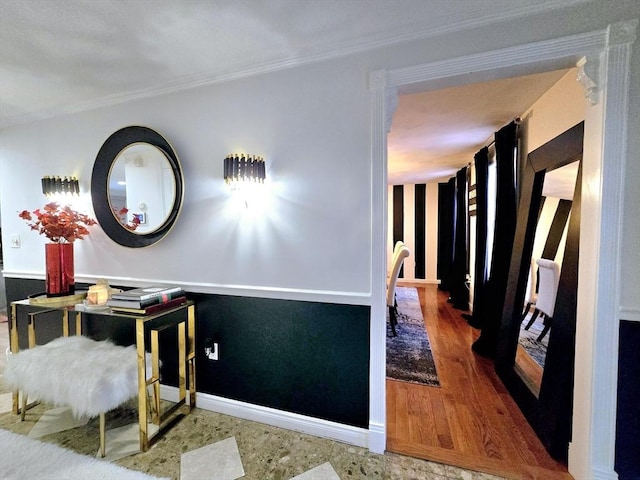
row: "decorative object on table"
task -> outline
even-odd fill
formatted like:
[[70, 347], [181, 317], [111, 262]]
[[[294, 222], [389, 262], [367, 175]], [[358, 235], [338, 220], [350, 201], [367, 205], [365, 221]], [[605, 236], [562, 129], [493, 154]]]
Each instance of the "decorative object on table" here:
[[155, 286], [151, 286], [114, 293], [106, 303], [114, 310], [126, 313], [147, 314], [153, 313], [179, 304], [186, 300], [186, 294], [182, 287], [176, 286], [171, 287]]
[[109, 296], [109, 289], [108, 285], [101, 284], [97, 284], [89, 287], [89, 289], [87, 294], [86, 303], [93, 306], [106, 304]]
[[82, 308], [87, 311], [100, 311], [109, 309], [107, 302], [113, 293], [118, 293], [122, 290], [116, 288], [110, 287], [106, 279], [99, 279], [96, 284], [89, 287], [86, 298], [82, 304]]
[[114, 294], [120, 293], [122, 291], [120, 289], [111, 287], [106, 279], [99, 279], [95, 285], [90, 286], [87, 294], [86, 303], [92, 305], [106, 305], [107, 300]]
[[386, 342], [387, 358], [386, 374], [387, 378], [432, 386], [440, 386], [435, 364], [416, 289], [404, 287], [396, 287], [396, 295], [400, 321], [396, 327], [398, 331], [398, 336], [387, 336]]
[[46, 263], [46, 296], [65, 296], [75, 293], [73, 242], [90, 234], [88, 227], [96, 224], [95, 220], [85, 214], [79, 213], [68, 206], [61, 206], [56, 202], [52, 202], [45, 205], [43, 209], [37, 209], [32, 212], [25, 210], [19, 213], [19, 217], [27, 221], [29, 226], [40, 234], [45, 236], [52, 242], [45, 245]]

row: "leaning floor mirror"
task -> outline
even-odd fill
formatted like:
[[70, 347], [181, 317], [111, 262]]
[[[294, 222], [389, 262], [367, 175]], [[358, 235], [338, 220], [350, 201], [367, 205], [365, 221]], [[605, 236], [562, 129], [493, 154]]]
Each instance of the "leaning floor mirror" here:
[[498, 374], [549, 453], [558, 460], [567, 461], [571, 427], [575, 345], [581, 186], [581, 169], [584, 123], [582, 122], [530, 153], [527, 159], [521, 184], [517, 223], [495, 365]]

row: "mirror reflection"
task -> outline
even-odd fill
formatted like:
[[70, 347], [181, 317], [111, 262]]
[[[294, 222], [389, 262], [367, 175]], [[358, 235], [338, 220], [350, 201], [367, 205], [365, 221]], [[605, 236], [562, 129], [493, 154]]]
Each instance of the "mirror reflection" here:
[[108, 200], [115, 217], [121, 224], [134, 233], [140, 235], [155, 231], [165, 223], [171, 213], [176, 196], [176, 186], [172, 167], [165, 153], [159, 148], [153, 145], [145, 143], [135, 143], [128, 146], [121, 151], [114, 161], [109, 174], [108, 187]]
[[564, 253], [568, 227], [579, 164], [581, 162], [577, 161], [546, 173], [544, 178], [542, 204], [538, 216], [538, 221], [529, 271], [515, 363], [516, 370], [534, 394], [539, 395], [549, 338], [549, 332], [552, 327], [555, 302], [560, 272]]

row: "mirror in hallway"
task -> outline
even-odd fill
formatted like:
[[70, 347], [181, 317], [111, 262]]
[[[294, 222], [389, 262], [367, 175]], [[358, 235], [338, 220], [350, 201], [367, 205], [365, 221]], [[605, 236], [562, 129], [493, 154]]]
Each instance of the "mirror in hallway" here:
[[[541, 202], [534, 239], [532, 254], [529, 264], [525, 300], [520, 327], [515, 364], [515, 368], [537, 398], [539, 394], [551, 329], [553, 324], [554, 307], [558, 283], [564, 252], [576, 181], [580, 162], [576, 161], [570, 164], [545, 173]], [[538, 265], [539, 260], [543, 263], [542, 267]]]
[[[510, 263], [507, 289], [502, 316], [495, 366], [497, 373], [547, 450], [555, 459], [566, 462], [571, 431], [573, 385], [575, 357], [575, 340], [580, 223], [581, 173], [580, 164], [583, 147], [584, 122], [581, 122], [530, 153], [527, 158], [522, 179], [513, 252]], [[571, 207], [557, 288], [557, 301], [553, 302], [553, 325], [548, 333], [548, 346], [538, 395], [534, 393], [516, 363], [527, 285], [540, 213], [543, 206], [543, 187], [547, 173], [575, 162], [579, 162], [575, 192]]]

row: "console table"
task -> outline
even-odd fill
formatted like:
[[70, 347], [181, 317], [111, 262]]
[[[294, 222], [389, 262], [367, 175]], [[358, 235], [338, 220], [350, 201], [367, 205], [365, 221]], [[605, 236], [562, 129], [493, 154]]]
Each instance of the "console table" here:
[[[27, 299], [11, 302], [9, 327], [11, 353], [17, 353], [20, 349], [20, 341], [19, 330], [25, 330], [18, 313], [27, 310], [27, 329], [28, 347], [33, 348], [36, 344], [36, 318], [45, 313], [57, 312], [61, 314], [63, 336], [68, 336], [75, 322], [75, 335], [81, 335], [84, 315], [96, 316], [96, 320], [102, 322], [132, 322], [135, 326], [135, 343], [137, 351], [138, 371], [138, 411], [140, 446], [141, 451], [146, 451], [154, 441], [174, 424], [181, 410], [189, 413], [195, 406], [196, 393], [195, 384], [195, 306], [193, 301], [187, 300], [182, 304], [157, 313], [143, 316], [114, 313], [110, 309], [98, 310], [87, 310], [73, 304], [69, 305], [62, 301], [49, 303], [41, 303]], [[169, 328], [177, 328], [178, 348], [178, 402], [161, 413], [160, 405], [159, 334]], [[145, 355], [148, 350], [151, 354], [152, 361], [151, 376], [147, 375]], [[15, 414], [21, 413], [18, 401], [18, 392], [14, 392], [13, 401], [13, 410]], [[159, 428], [152, 436], [149, 431], [150, 420]], [[153, 404], [149, 406], [148, 397], [148, 388], [153, 388]]]

